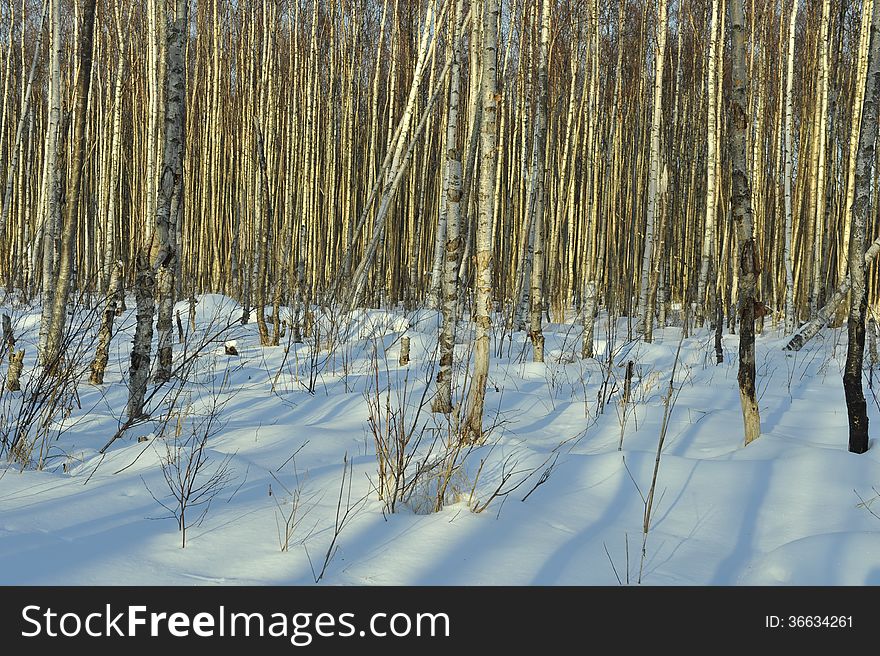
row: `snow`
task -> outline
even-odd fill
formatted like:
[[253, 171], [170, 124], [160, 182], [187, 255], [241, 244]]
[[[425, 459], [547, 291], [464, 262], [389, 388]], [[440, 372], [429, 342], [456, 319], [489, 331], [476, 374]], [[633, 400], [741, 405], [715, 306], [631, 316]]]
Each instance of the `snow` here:
[[[98, 453], [124, 421], [128, 348], [134, 331], [134, 302], [118, 321], [104, 387], [81, 384], [68, 418], [58, 414], [42, 471], [6, 462], [0, 468], [0, 584], [313, 584], [331, 544], [345, 457], [351, 462], [351, 518], [338, 536], [321, 584], [605, 585], [638, 580], [644, 510], [680, 330], [656, 330], [654, 344], [626, 343], [626, 318], [610, 328], [601, 316], [596, 331], [598, 359], [580, 359], [579, 328], [573, 321], [545, 327], [547, 364], [535, 364], [523, 333], [493, 344], [484, 423], [495, 426], [486, 444], [473, 449], [452, 482], [449, 503], [433, 514], [428, 483], [391, 515], [376, 496], [377, 465], [365, 391], [390, 385], [392, 406], [406, 384], [409, 418], [435, 375], [436, 311], [361, 310], [344, 322], [315, 307], [315, 324], [324, 336], [343, 323], [348, 338], [331, 353], [281, 338], [279, 347], [261, 347], [254, 322], [240, 326], [241, 306], [231, 299], [211, 294], [196, 299], [196, 331], [175, 347], [176, 365], [210, 339], [187, 368], [188, 384], [169, 383], [185, 413], [184, 428], [202, 423], [216, 406], [218, 420], [207, 441], [211, 472], [226, 460], [231, 478], [211, 502], [201, 524], [189, 527], [185, 549], [176, 522], [160, 503], [171, 503], [160, 463], [169, 453], [160, 420], [134, 425], [102, 455]], [[880, 479], [880, 457], [875, 442], [865, 455], [848, 454], [846, 413], [841, 381], [846, 336], [829, 328], [799, 353], [783, 352], [781, 332], [768, 328], [757, 340], [758, 389], [763, 435], [744, 448], [736, 375], [736, 335], [724, 335], [725, 363], [714, 365], [713, 336], [705, 329], [683, 341], [641, 578], [644, 585], [880, 584], [880, 520], [870, 513]], [[13, 314], [18, 346], [26, 349], [23, 389], [34, 376], [39, 308], [3, 308]], [[524, 484], [477, 515], [470, 506], [486, 501], [509, 471]], [[620, 392], [627, 359], [636, 363], [621, 450]], [[285, 552], [280, 549], [279, 524], [298, 495], [298, 522]], [[615, 346], [609, 403], [598, 413], [608, 342]], [[24, 393], [3, 393], [0, 408], [8, 428]], [[426, 435], [446, 434], [442, 416], [422, 412]], [[411, 337], [410, 365], [399, 366], [400, 336]], [[879, 426], [880, 412], [874, 391], [866, 387], [872, 426]], [[457, 360], [469, 357], [470, 330], [459, 334]], [[150, 407], [158, 417], [174, 395], [157, 394]], [[189, 301], [177, 303], [185, 328], [189, 320]], [[455, 385], [469, 382], [459, 361]], [[234, 344], [240, 357], [224, 356], [224, 344]]]

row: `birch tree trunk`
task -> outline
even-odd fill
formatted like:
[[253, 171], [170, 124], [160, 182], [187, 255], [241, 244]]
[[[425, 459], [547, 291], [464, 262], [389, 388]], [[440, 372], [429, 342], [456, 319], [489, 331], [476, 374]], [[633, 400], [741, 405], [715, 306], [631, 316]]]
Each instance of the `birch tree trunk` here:
[[158, 365], [155, 375], [156, 382], [165, 382], [170, 378], [172, 361], [174, 289], [175, 273], [177, 269], [178, 247], [176, 238], [178, 217], [182, 210], [184, 200], [183, 169], [186, 111], [186, 47], [188, 32], [188, 0], [175, 0], [174, 19], [168, 26], [167, 60], [166, 69], [167, 83], [165, 108], [163, 161], [159, 180], [155, 222], [159, 248], [153, 264], [159, 286], [157, 331], [158, 335]]
[[65, 207], [58, 272], [58, 280], [52, 304], [52, 314], [47, 343], [47, 354], [56, 364], [63, 355], [60, 351], [66, 322], [67, 304], [73, 276], [74, 243], [76, 239], [85, 149], [85, 137], [92, 64], [92, 52], [96, 5], [96, 0], [82, 0], [80, 7], [82, 25], [79, 31], [79, 50], [71, 163], [71, 174]]
[[262, 133], [256, 120], [254, 120], [256, 154], [258, 167], [259, 184], [262, 212], [259, 222], [259, 230], [255, 279], [254, 283], [256, 287], [254, 296], [256, 317], [261, 346], [273, 346], [265, 319], [267, 263], [270, 251], [271, 233], [273, 220], [272, 201], [268, 186], [267, 167]]
[[450, 37], [452, 61], [446, 131], [446, 173], [445, 232], [442, 264], [443, 268], [442, 287], [442, 323], [439, 340], [439, 369], [436, 380], [437, 390], [431, 406], [434, 412], [448, 413], [452, 411], [452, 395], [451, 386], [457, 316], [458, 284], [459, 261], [461, 254], [460, 221], [462, 193], [462, 157], [458, 139], [459, 110], [461, 94], [461, 64], [463, 57], [463, 10], [464, 0], [456, 0], [454, 29]]
[[[401, 119], [396, 128], [379, 175], [365, 207], [364, 212], [354, 231], [356, 237], [362, 227], [379, 189], [384, 189], [374, 222], [374, 232], [369, 244], [350, 282], [351, 290], [343, 304], [343, 312], [353, 308], [359, 300], [375, 257], [378, 245], [384, 234], [385, 221], [405, 168], [409, 162], [417, 137], [422, 131], [431, 103], [425, 111], [425, 115], [409, 141], [407, 138], [417, 103], [418, 94], [425, 71], [427, 62], [434, 50], [436, 43], [434, 36], [438, 25], [435, 13], [436, 0], [430, 0], [420, 34], [418, 51], [412, 83]], [[342, 270], [347, 270], [349, 266], [350, 254], [348, 254]], [[447, 68], [441, 77], [441, 84], [445, 82]]]
[[657, 47], [655, 60], [655, 68], [650, 145], [650, 164], [647, 199], [647, 209], [643, 256], [641, 268], [637, 331], [645, 336], [645, 341], [651, 341], [650, 333], [653, 322], [653, 308], [649, 306], [650, 281], [654, 250], [655, 220], [658, 202], [658, 193], [661, 171], [661, 151], [660, 147], [662, 118], [663, 78], [667, 33], [667, 0], [659, 0], [657, 24]]
[[379, 245], [384, 234], [384, 226], [393, 201], [407, 168], [418, 140], [423, 132], [430, 112], [439, 95], [445, 83], [445, 78], [448, 73], [449, 67], [447, 63], [432, 95], [429, 99], [425, 112], [415, 130], [408, 146], [399, 161], [396, 168], [392, 167], [393, 177], [389, 180], [376, 213], [374, 232], [361, 261], [353, 274], [350, 283], [350, 291], [342, 305], [344, 313], [354, 309], [360, 299]]
[[475, 357], [473, 374], [471, 380], [464, 437], [469, 441], [478, 441], [483, 436], [482, 423], [489, 364], [491, 330], [493, 253], [492, 248], [492, 219], [494, 211], [494, 193], [496, 170], [496, 122], [498, 110], [497, 87], [497, 43], [499, 8], [497, 0], [486, 0], [483, 4], [482, 29], [482, 64], [480, 92], [482, 107], [480, 179], [479, 184], [479, 214], [476, 235], [476, 257], [474, 283], [475, 291], [474, 319], [476, 328], [474, 349]]
[[843, 229], [840, 241], [840, 254], [838, 258], [838, 280], [843, 280], [848, 274], [850, 237], [850, 221], [846, 220], [851, 216], [854, 199], [857, 155], [860, 137], [861, 112], [864, 101], [870, 44], [870, 36], [873, 0], [863, 0], [862, 18], [861, 22], [859, 47], [856, 72], [850, 135], [846, 193], [843, 217]]
[[[126, 77], [127, 71], [126, 59], [127, 55], [126, 41], [121, 13], [117, 7], [115, 11], [115, 20], [117, 36], [120, 44], [120, 62], [114, 87], [112, 117], [112, 131], [110, 151], [109, 198], [105, 220], [104, 250], [101, 268], [102, 276], [101, 280], [102, 290], [106, 291], [113, 273], [116, 239], [116, 222], [118, 191], [120, 176], [122, 137], [122, 125], [123, 83]], [[131, 24], [126, 20], [126, 26]]]
[[708, 150], [706, 170], [706, 202], [705, 219], [701, 250], [700, 269], [698, 281], [696, 324], [701, 327], [704, 323], [707, 282], [711, 259], [715, 246], [716, 205], [717, 195], [716, 183], [718, 162], [717, 157], [718, 130], [716, 118], [717, 74], [719, 23], [719, 4], [722, 0], [712, 0], [711, 22], [709, 28], [711, 32], [707, 73], [708, 102], [707, 119], [707, 132]]
[[117, 310], [117, 304], [122, 274], [122, 261], [117, 261], [112, 268], [110, 278], [106, 290], [105, 308], [102, 317], [102, 322], [98, 334], [98, 341], [95, 358], [91, 364], [90, 383], [94, 385], [102, 385], [104, 381], [104, 375], [109, 355], [109, 349], [113, 331], [113, 325]]
[[130, 357], [129, 380], [129, 397], [126, 410], [129, 420], [134, 420], [143, 416], [146, 391], [149, 378], [150, 364], [150, 354], [153, 332], [153, 317], [155, 309], [155, 275], [149, 264], [147, 256], [142, 253], [138, 255], [136, 263], [137, 268], [134, 287], [136, 302], [136, 328]]
[[52, 36], [50, 48], [49, 121], [47, 135], [46, 162], [45, 170], [47, 199], [46, 206], [46, 214], [43, 220], [43, 257], [42, 278], [43, 288], [38, 350], [39, 363], [45, 366], [49, 365], [57, 355], [49, 349], [49, 340], [56, 287], [62, 203], [62, 178], [60, 170], [61, 145], [63, 129], [61, 111], [61, 21], [60, 0], [52, 0], [51, 25]]
[[785, 115], [784, 138], [785, 161], [784, 178], [784, 206], [785, 226], [783, 260], [785, 275], [785, 315], [784, 324], [786, 333], [790, 334], [794, 329], [795, 319], [794, 296], [794, 283], [792, 257], [792, 191], [791, 187], [793, 158], [792, 129], [792, 90], [794, 75], [795, 35], [799, 0], [792, 0], [792, 5], [789, 25], [788, 42], [787, 72], [785, 98]]
[[[13, 186], [19, 164], [25, 128], [31, 118], [30, 105], [35, 75], [42, 50], [42, 44], [46, 19], [54, 0], [44, 0], [42, 13], [37, 33], [37, 38], [22, 101], [21, 110], [15, 136], [15, 143], [11, 151], [11, 160], [6, 169], [6, 179], [2, 204], [2, 211], [0, 211], [0, 245], [6, 242], [6, 227], [11, 207]], [[0, 255], [0, 265], [4, 262], [4, 258]], [[12, 37], [10, 32], [9, 38], [11, 43]], [[53, 49], [56, 45], [53, 39]], [[7, 277], [9, 272], [3, 272]]]
[[822, 292], [821, 288], [825, 237], [825, 219], [827, 184], [826, 180], [828, 91], [828, 64], [830, 0], [823, 0], [823, 6], [818, 46], [820, 51], [819, 58], [819, 68], [818, 91], [814, 116], [814, 137], [817, 141], [815, 169], [816, 173], [815, 184], [813, 188], [814, 200], [813, 206], [815, 214], [813, 218], [814, 226], [813, 235], [814, 241], [811, 245], [812, 265], [809, 297], [811, 314], [817, 310]]
[[[827, 303], [820, 309], [812, 319], [801, 326], [794, 335], [792, 335], [786, 343], [784, 350], [799, 351], [809, 341], [816, 336], [835, 314], [839, 306], [846, 300], [851, 288], [851, 281], [848, 275], [834, 292]], [[864, 259], [865, 265], [870, 264], [880, 253], [880, 238], [877, 238], [865, 252]]]
[[533, 173], [536, 185], [533, 209], [534, 241], [530, 297], [530, 335], [533, 345], [535, 362], [544, 362], [544, 338], [542, 330], [544, 267], [544, 231], [546, 198], [545, 194], [547, 125], [549, 40], [550, 26], [550, 0], [543, 0], [541, 7], [541, 39], [539, 57], [537, 109], [535, 128]]
[[746, 144], [749, 125], [746, 98], [746, 38], [744, 21], [743, 0], [731, 0], [732, 51], [733, 55], [731, 108], [732, 112], [732, 179], [731, 200], [736, 239], [736, 265], [738, 269], [739, 357], [738, 379], [744, 423], [746, 446], [760, 436], [760, 417], [755, 388], [755, 315], [756, 279], [759, 268], [755, 247], [750, 187], [747, 169]]
[[863, 103], [856, 169], [855, 187], [850, 238], [850, 251], [854, 256], [850, 258], [849, 273], [852, 289], [848, 320], [848, 346], [843, 380], [849, 423], [849, 452], [862, 453], [868, 450], [868, 424], [867, 407], [862, 384], [865, 337], [865, 316], [867, 301], [867, 290], [865, 280], [865, 259], [857, 255], [864, 252], [866, 227], [870, 204], [872, 176], [880, 101], [880, 2], [875, 2], [872, 10], [870, 58]]

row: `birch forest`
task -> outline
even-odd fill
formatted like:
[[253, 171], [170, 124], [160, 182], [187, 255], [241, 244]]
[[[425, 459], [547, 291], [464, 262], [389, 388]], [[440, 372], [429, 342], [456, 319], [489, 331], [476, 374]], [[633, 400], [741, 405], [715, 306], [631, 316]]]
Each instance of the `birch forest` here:
[[[393, 349], [395, 371], [427, 367], [420, 411], [446, 426], [445, 467], [434, 510], [443, 507], [459, 454], [484, 447], [505, 421], [494, 422], [500, 362], [578, 366], [583, 426], [616, 408], [621, 451], [638, 410], [629, 411], [645, 362], [626, 351], [673, 343], [670, 387], [656, 398], [660, 439], [644, 516], [644, 540], [650, 530], [654, 488], [684, 358], [682, 344], [693, 343], [710, 370], [730, 370], [736, 421], [727, 425], [740, 449], [778, 428], [769, 362], [800, 362], [822, 344], [846, 354], [828, 387], [840, 394], [847, 435], [834, 443], [856, 454], [868, 451], [880, 283], [880, 160], [876, 143], [880, 102], [880, 0], [4, 0], [0, 0], [0, 282], [4, 316], [2, 456], [24, 468], [46, 468], [70, 416], [88, 412], [81, 395], [100, 397], [113, 426], [96, 429], [96, 458], [132, 443], [146, 425], [157, 435], [183, 424], [178, 403], [196, 383], [184, 374], [204, 349], [284, 363], [262, 373], [270, 396], [292, 379], [301, 394], [333, 396], [325, 377], [347, 371], [356, 318], [387, 311], [408, 319], [374, 356], [368, 424], [380, 476], [372, 491], [387, 506], [411, 493], [404, 471], [416, 451], [405, 411], [393, 411], [378, 380]], [[196, 345], [196, 308], [221, 295], [238, 308], [227, 326]], [[223, 330], [252, 330], [254, 343], [230, 340]], [[177, 499], [174, 514], [185, 537], [185, 502]], [[500, 499], [512, 481], [501, 467]]]

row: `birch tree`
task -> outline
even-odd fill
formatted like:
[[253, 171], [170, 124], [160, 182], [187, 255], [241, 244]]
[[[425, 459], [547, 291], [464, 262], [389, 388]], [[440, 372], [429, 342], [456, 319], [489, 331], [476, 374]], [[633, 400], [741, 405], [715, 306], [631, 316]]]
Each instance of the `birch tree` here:
[[497, 56], [499, 7], [497, 0], [486, 0], [482, 5], [481, 73], [480, 94], [482, 109], [481, 134], [480, 148], [481, 154], [479, 185], [479, 216], [476, 230], [475, 297], [473, 313], [476, 331], [474, 345], [475, 359], [468, 400], [466, 423], [464, 430], [465, 438], [471, 441], [478, 441], [483, 433], [482, 423], [487, 382], [488, 378], [493, 304], [492, 299], [492, 271], [493, 263], [492, 224], [496, 169], [496, 122], [498, 109], [497, 68]]
[[455, 16], [450, 38], [451, 69], [446, 131], [445, 214], [445, 231], [438, 230], [437, 240], [444, 238], [442, 290], [442, 323], [439, 340], [439, 365], [436, 394], [432, 403], [433, 412], [452, 412], [452, 392], [451, 388], [459, 294], [458, 275], [461, 250], [460, 223], [462, 192], [462, 158], [458, 138], [459, 109], [461, 94], [461, 65], [463, 57], [464, 0], [455, 0]]
[[62, 201], [62, 180], [61, 169], [62, 145], [61, 84], [61, 54], [62, 48], [60, 0], [51, 0], [51, 26], [49, 98], [49, 120], [46, 141], [45, 188], [47, 194], [46, 211], [42, 224], [43, 256], [42, 279], [43, 288], [38, 350], [40, 363], [45, 366], [50, 365], [59, 354], [50, 350], [50, 334], [57, 282], [57, 269], [59, 260]]
[[784, 324], [786, 333], [791, 333], [794, 328], [795, 319], [794, 298], [794, 283], [792, 257], [792, 232], [793, 228], [792, 211], [792, 175], [793, 153], [792, 128], [792, 92], [794, 77], [795, 32], [796, 28], [799, 0], [792, 0], [790, 14], [788, 34], [788, 48], [786, 76], [784, 140], [784, 151], [785, 165], [783, 177], [784, 191], [784, 240], [783, 263], [785, 275], [785, 293]]
[[[708, 151], [706, 167], [706, 205], [703, 236], [702, 235], [700, 266], [698, 282], [696, 320], [698, 326], [702, 326], [704, 321], [704, 308], [709, 270], [716, 239], [715, 233], [717, 190], [716, 186], [718, 162], [718, 134], [716, 106], [717, 88], [718, 45], [720, 29], [719, 0], [712, 0], [711, 9], [710, 34], [707, 73], [707, 139]], [[722, 4], [720, 11], [725, 11]]]
[[662, 167], [661, 162], [662, 155], [660, 147], [661, 135], [663, 88], [663, 74], [665, 66], [667, 31], [667, 0], [658, 0], [657, 23], [656, 27], [657, 43], [654, 61], [654, 78], [650, 146], [650, 168], [646, 203], [647, 209], [643, 252], [642, 259], [638, 305], [638, 330], [644, 337], [650, 343], [653, 326], [653, 310], [649, 302], [651, 270], [654, 256], [655, 228], [661, 172]]
[[183, 167], [186, 114], [186, 46], [188, 30], [188, 0], [175, 0], [173, 19], [168, 25], [167, 74], [163, 159], [159, 180], [155, 224], [159, 247], [152, 266], [157, 275], [158, 311], [157, 329], [158, 337], [158, 365], [155, 375], [157, 382], [167, 381], [171, 376], [173, 330], [172, 319], [174, 299], [174, 278], [177, 267], [178, 247], [176, 242], [177, 220], [184, 202]]
[[738, 269], [739, 360], [738, 381], [744, 423], [745, 445], [749, 444], [760, 436], [760, 417], [755, 388], [755, 327], [756, 280], [759, 268], [753, 232], [753, 221], [750, 186], [747, 169], [746, 152], [747, 135], [749, 127], [746, 100], [746, 38], [743, 5], [744, 0], [731, 0], [732, 56], [732, 72], [731, 119], [733, 132], [732, 139], [732, 179], [731, 200], [736, 239], [736, 265]]
[[72, 172], [66, 199], [59, 261], [57, 270], [58, 281], [52, 301], [51, 320], [47, 337], [47, 354], [52, 362], [57, 362], [63, 355], [60, 351], [66, 321], [67, 305], [73, 276], [74, 243], [76, 239], [85, 152], [85, 136], [92, 65], [92, 52], [96, 5], [96, 0], [82, 0], [79, 4], [80, 21], [78, 52], [78, 68], [75, 97], [71, 163]]
[[530, 296], [530, 335], [533, 345], [535, 362], [544, 362], [544, 339], [542, 328], [544, 270], [544, 251], [545, 247], [544, 234], [546, 200], [545, 195], [545, 183], [546, 173], [545, 166], [547, 131], [548, 77], [548, 69], [550, 30], [550, 0], [543, 0], [541, 6], [541, 35], [539, 57], [537, 112], [535, 126], [533, 175], [535, 180], [535, 199], [533, 207], [534, 244]]
[[849, 275], [851, 283], [851, 297], [847, 323], [848, 341], [846, 361], [843, 378], [849, 425], [849, 452], [863, 453], [869, 449], [867, 407], [862, 384], [865, 337], [865, 317], [867, 301], [867, 291], [865, 279], [865, 260], [860, 255], [864, 252], [867, 219], [870, 208], [872, 177], [880, 102], [880, 2], [875, 2], [872, 11], [870, 44], [870, 57], [863, 102], [855, 181], [855, 189], [850, 236], [850, 250]]

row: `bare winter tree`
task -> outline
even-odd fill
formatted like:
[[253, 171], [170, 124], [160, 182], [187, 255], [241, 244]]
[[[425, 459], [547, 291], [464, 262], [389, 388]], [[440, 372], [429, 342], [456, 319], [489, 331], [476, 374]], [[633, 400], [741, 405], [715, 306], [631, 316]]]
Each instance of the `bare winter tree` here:
[[760, 270], [753, 232], [753, 218], [746, 155], [747, 134], [749, 129], [749, 114], [746, 101], [746, 37], [743, 0], [731, 0], [732, 45], [733, 58], [732, 69], [733, 74], [731, 104], [733, 130], [732, 141], [732, 184], [731, 199], [736, 238], [736, 264], [738, 268], [739, 360], [738, 380], [745, 432], [746, 446], [760, 435], [760, 415], [756, 396], [755, 377], [755, 313], [757, 276]]
[[530, 296], [530, 334], [533, 345], [535, 362], [544, 362], [544, 338], [542, 330], [542, 322], [544, 291], [545, 214], [546, 200], [545, 186], [546, 170], [545, 164], [547, 132], [548, 76], [548, 68], [550, 33], [550, 0], [543, 0], [541, 6], [541, 31], [538, 70], [538, 86], [537, 113], [535, 124], [533, 177], [535, 186], [535, 197], [533, 207], [534, 244]]
[[447, 413], [452, 412], [452, 392], [451, 388], [459, 294], [458, 274], [462, 245], [460, 234], [460, 225], [462, 190], [462, 160], [458, 137], [459, 110], [461, 94], [461, 69], [463, 56], [464, 0], [456, 0], [454, 26], [450, 39], [449, 49], [452, 61], [447, 118], [446, 145], [446, 177], [444, 182], [446, 191], [445, 218], [440, 216], [445, 225], [445, 244], [442, 255], [442, 324], [439, 340], [439, 368], [437, 376], [437, 390], [432, 405], [432, 411]]
[[170, 378], [172, 360], [174, 283], [178, 255], [177, 238], [177, 221], [184, 202], [183, 168], [186, 113], [186, 46], [188, 35], [188, 0], [175, 0], [174, 13], [168, 27], [167, 68], [167, 88], [166, 92], [164, 157], [159, 179], [156, 213], [156, 231], [159, 247], [153, 263], [157, 276], [158, 316], [157, 326], [158, 338], [158, 365], [155, 376], [160, 383]]
[[865, 251], [866, 227], [870, 204], [872, 180], [872, 165], [874, 161], [880, 99], [880, 2], [874, 2], [870, 31], [870, 58], [865, 87], [856, 167], [855, 188], [850, 235], [850, 251], [853, 255], [849, 261], [849, 275], [851, 283], [851, 296], [847, 327], [848, 337], [846, 364], [843, 377], [849, 424], [849, 452], [862, 453], [868, 450], [868, 427], [867, 406], [862, 385], [865, 338], [865, 317], [867, 301], [867, 292], [865, 276], [865, 258], [860, 255]]
[[59, 351], [65, 326], [68, 299], [74, 274], [74, 243], [77, 237], [77, 230], [86, 144], [85, 135], [88, 116], [88, 103], [91, 80], [93, 39], [96, 8], [96, 0], [81, 0], [78, 4], [78, 13], [80, 17], [78, 52], [78, 65], [73, 124], [71, 166], [72, 171], [65, 200], [64, 220], [60, 240], [61, 246], [57, 272], [58, 280], [52, 301], [51, 316], [46, 347], [49, 362], [57, 362], [62, 355]]
[[481, 51], [482, 59], [481, 84], [482, 121], [481, 130], [481, 156], [479, 190], [479, 218], [476, 233], [475, 301], [474, 316], [476, 331], [474, 346], [475, 360], [468, 401], [466, 436], [474, 442], [482, 436], [483, 413], [489, 368], [492, 303], [492, 266], [493, 262], [492, 225], [496, 171], [496, 121], [498, 108], [497, 67], [497, 43], [499, 9], [497, 0], [486, 0], [483, 4]]

